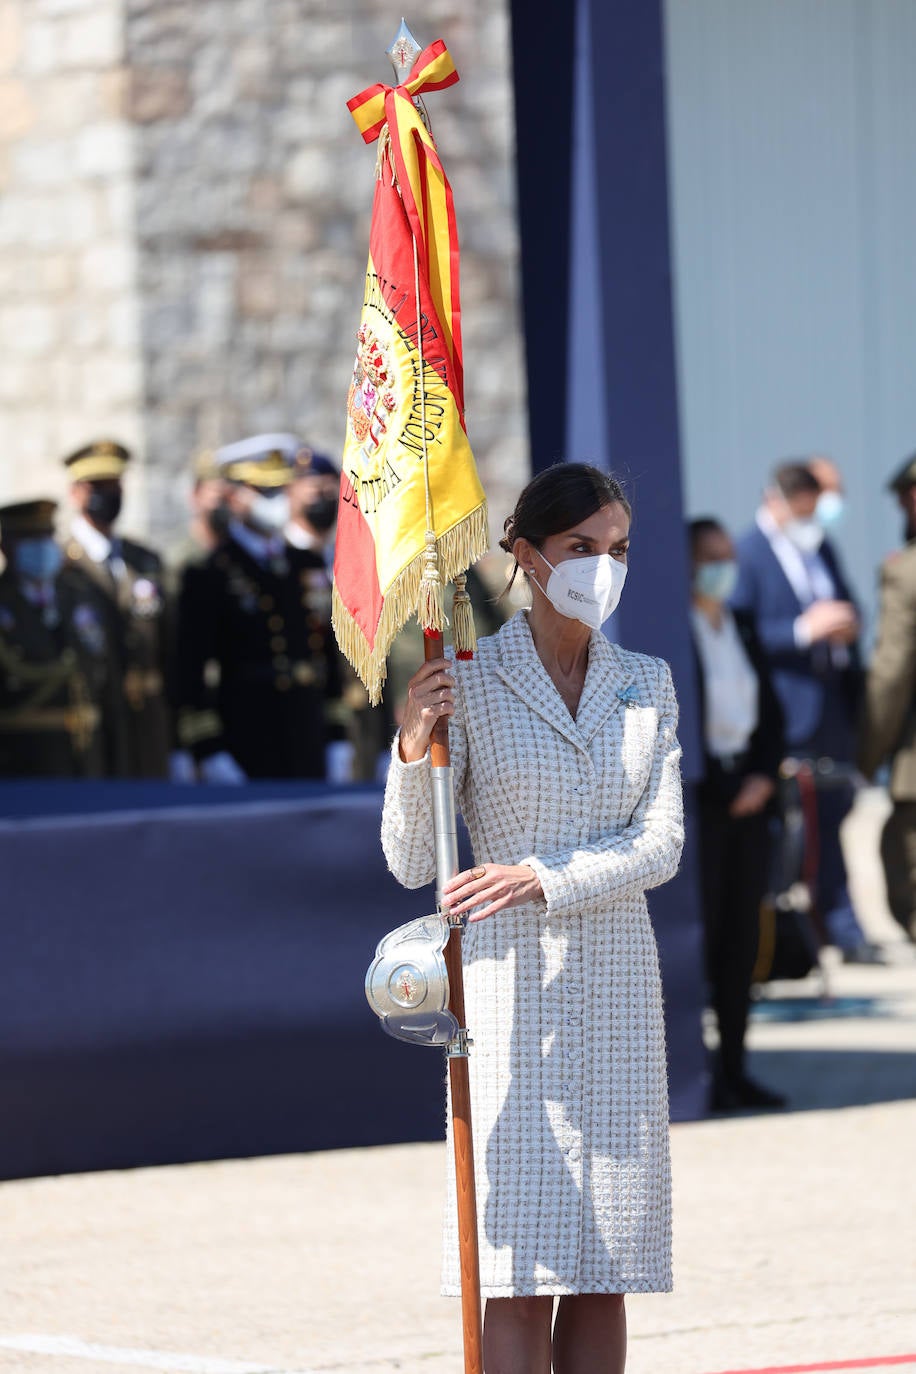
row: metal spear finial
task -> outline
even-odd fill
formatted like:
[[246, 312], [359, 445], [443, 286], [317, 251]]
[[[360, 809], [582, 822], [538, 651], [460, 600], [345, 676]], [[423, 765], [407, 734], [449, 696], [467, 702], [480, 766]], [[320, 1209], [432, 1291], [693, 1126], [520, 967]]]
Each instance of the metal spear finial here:
[[386, 51], [394, 70], [397, 84], [401, 85], [405, 83], [416, 59], [422, 50], [402, 17], [400, 27], [396, 36], [392, 43]]

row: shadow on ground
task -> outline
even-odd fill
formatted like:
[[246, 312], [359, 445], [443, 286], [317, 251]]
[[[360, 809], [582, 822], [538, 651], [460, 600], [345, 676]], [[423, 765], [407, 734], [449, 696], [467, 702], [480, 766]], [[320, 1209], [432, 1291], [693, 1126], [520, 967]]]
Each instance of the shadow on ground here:
[[804, 1049], [792, 1047], [782, 1050], [753, 1050], [748, 1057], [748, 1069], [754, 1079], [787, 1096], [789, 1110], [803, 1111], [868, 1105], [916, 1098], [916, 1052], [837, 1049]]

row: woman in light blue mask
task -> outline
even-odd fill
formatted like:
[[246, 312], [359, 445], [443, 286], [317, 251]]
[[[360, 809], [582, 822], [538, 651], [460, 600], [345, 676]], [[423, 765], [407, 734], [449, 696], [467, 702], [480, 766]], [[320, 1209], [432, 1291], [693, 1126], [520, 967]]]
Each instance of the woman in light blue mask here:
[[700, 856], [708, 983], [721, 1043], [715, 1064], [711, 1104], [712, 1110], [782, 1106], [783, 1098], [749, 1078], [744, 1064], [744, 1042], [750, 999], [751, 979], [759, 942], [759, 910], [766, 888], [770, 855], [769, 814], [783, 751], [782, 713], [773, 690], [751, 618], [729, 610], [728, 601], [737, 583], [737, 559], [730, 535], [718, 521], [708, 516], [690, 523], [692, 627], [697, 659], [699, 695], [704, 741], [704, 774], [699, 788]]
[[[644, 893], [676, 872], [683, 836], [674, 691], [667, 665], [611, 643], [601, 628], [618, 603], [627, 575], [630, 509], [616, 480], [583, 464], [562, 464], [539, 474], [522, 492], [501, 544], [527, 579], [532, 603], [481, 644], [473, 662], [432, 661], [413, 677], [388, 777], [382, 836], [390, 867], [407, 887], [430, 881], [435, 869], [431, 844], [429, 738], [437, 719], [448, 716], [456, 793], [472, 839], [476, 864], [444, 886], [450, 908], [470, 919], [463, 946], [468, 1024], [475, 1040], [471, 1084], [480, 1241], [485, 1368], [512, 1374], [547, 1374], [553, 1368], [622, 1374], [626, 1348], [625, 1293], [666, 1291], [671, 1285], [667, 1087], [661, 995], [655, 943]], [[459, 1292], [456, 1218], [450, 1193], [446, 1211], [445, 1292]]]

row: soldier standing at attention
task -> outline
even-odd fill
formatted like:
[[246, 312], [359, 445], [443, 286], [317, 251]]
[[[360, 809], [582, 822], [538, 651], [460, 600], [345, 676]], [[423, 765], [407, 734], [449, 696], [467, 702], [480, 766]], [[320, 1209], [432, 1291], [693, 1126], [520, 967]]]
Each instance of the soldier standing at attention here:
[[41, 499], [0, 507], [0, 546], [6, 563], [0, 578], [0, 777], [100, 777], [111, 771], [118, 717], [118, 680], [103, 616], [83, 580], [62, 572], [63, 553], [54, 536], [55, 501]]
[[122, 709], [126, 750], [123, 774], [132, 777], [167, 777], [171, 728], [165, 685], [167, 649], [166, 601], [161, 558], [149, 548], [114, 532], [123, 500], [123, 476], [130, 460], [129, 450], [117, 443], [105, 439], [88, 444], [63, 459], [71, 482], [70, 500], [75, 510], [65, 551], [70, 568], [80, 571], [93, 586], [119, 651], [122, 674]]
[[891, 766], [889, 785], [892, 809], [882, 832], [881, 847], [889, 906], [897, 922], [916, 942], [916, 454], [912, 454], [888, 483], [903, 510], [905, 548], [887, 557], [881, 570], [880, 616], [877, 639], [866, 681], [864, 710], [856, 763], [866, 778], [871, 778], [887, 759]]
[[179, 746], [193, 755], [204, 781], [240, 781], [246, 778], [324, 778], [326, 769], [326, 699], [339, 696], [337, 653], [326, 617], [314, 613], [311, 579], [317, 572], [325, 598], [327, 582], [320, 554], [315, 555], [310, 568], [296, 565], [283, 533], [289, 519], [288, 491], [301, 443], [289, 434], [264, 434], [218, 449], [215, 459], [225, 480], [225, 502], [229, 516], [226, 540], [202, 562], [186, 566], [179, 597], [176, 675]]
[[[321, 635], [330, 638], [333, 558], [341, 472], [331, 459], [304, 446], [296, 456], [293, 481], [290, 486], [290, 517], [284, 531], [290, 560], [298, 572], [316, 640]], [[338, 681], [331, 685], [336, 695], [328, 694], [325, 709], [331, 735], [327, 753], [327, 779], [332, 782], [374, 781], [381, 753], [387, 760], [393, 728], [385, 703], [371, 707], [367, 692], [347, 660], [337, 651]]]
[[190, 561], [201, 561], [218, 547], [225, 538], [228, 521], [228, 512], [225, 505], [225, 483], [216, 464], [215, 454], [209, 450], [201, 450], [194, 457], [192, 463], [192, 483], [189, 495], [190, 518], [186, 535], [170, 560], [173, 569], [182, 569]]
[[[297, 453], [293, 467], [293, 475], [289, 490], [289, 518], [284, 531], [287, 542], [297, 551], [316, 554], [328, 573], [328, 587], [333, 566], [333, 548], [339, 496], [340, 470], [329, 458], [304, 446]], [[308, 560], [302, 560], [304, 567]]]

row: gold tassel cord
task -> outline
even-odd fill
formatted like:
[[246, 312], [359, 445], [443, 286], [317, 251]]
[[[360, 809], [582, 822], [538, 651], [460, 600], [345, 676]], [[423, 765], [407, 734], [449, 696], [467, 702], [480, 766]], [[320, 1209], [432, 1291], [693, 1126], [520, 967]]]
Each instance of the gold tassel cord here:
[[460, 660], [468, 660], [473, 658], [477, 647], [477, 638], [471, 599], [466, 589], [466, 573], [460, 573], [454, 577], [454, 588], [452, 626], [452, 634], [456, 657]]
[[420, 384], [419, 388], [426, 518], [425, 547], [417, 613], [421, 629], [442, 633], [444, 624], [444, 609], [442, 601], [442, 574], [440, 570], [436, 536], [434, 528], [429, 469], [429, 459], [426, 420], [426, 392], [418, 245], [413, 237], [413, 253], [417, 344]]
[[391, 146], [391, 136], [387, 122], [382, 128], [378, 138], [375, 174], [375, 179], [380, 182], [383, 178], [383, 174], [386, 161], [390, 169], [392, 186], [398, 189], [397, 173]]
[[436, 535], [433, 531], [428, 529], [425, 538], [425, 546], [422, 558], [422, 570], [417, 614], [422, 629], [442, 633], [446, 622], [444, 612], [442, 579], [440, 574]]

